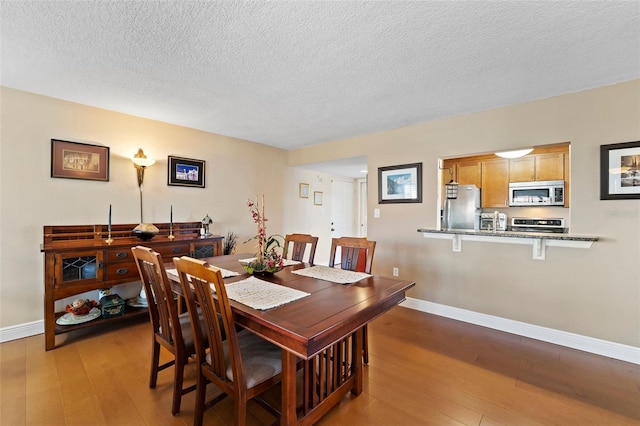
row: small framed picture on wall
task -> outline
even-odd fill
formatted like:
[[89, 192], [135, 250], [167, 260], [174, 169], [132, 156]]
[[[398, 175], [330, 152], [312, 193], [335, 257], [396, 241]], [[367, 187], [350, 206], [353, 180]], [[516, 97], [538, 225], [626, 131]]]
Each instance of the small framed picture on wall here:
[[314, 205], [322, 205], [323, 203], [323, 192], [318, 191], [314, 191]]
[[299, 183], [299, 197], [302, 198], [309, 198], [309, 184], [307, 183]]
[[173, 156], [168, 156], [168, 186], [185, 186], [203, 188], [205, 187], [205, 161], [201, 160], [184, 158]]

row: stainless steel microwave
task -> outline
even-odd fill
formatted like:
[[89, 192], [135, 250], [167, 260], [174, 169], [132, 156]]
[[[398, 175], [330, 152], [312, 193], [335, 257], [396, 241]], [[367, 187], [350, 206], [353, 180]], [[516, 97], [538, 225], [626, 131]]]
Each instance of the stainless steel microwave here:
[[515, 207], [522, 206], [564, 206], [565, 184], [563, 180], [555, 180], [553, 181], [521, 182], [509, 183], [509, 206]]

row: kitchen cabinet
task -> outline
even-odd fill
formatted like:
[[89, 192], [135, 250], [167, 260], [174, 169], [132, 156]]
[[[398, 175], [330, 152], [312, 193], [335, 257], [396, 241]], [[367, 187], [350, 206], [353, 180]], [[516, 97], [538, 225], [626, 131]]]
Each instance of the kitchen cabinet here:
[[552, 153], [545, 153], [529, 155], [523, 157], [510, 160], [509, 181], [514, 182], [545, 181], [552, 180], [564, 180], [565, 176], [564, 169], [564, 153], [558, 152]]
[[[480, 189], [482, 184], [481, 177], [481, 162], [477, 159], [451, 159], [443, 161], [442, 180], [442, 184], [445, 185], [452, 179], [460, 185], [474, 185]], [[443, 188], [442, 193], [442, 199], [441, 201], [443, 205], [446, 198], [446, 192]]]
[[174, 256], [185, 256], [208, 257], [222, 254], [222, 236], [214, 235], [200, 237], [201, 222], [172, 223], [173, 238], [169, 238], [170, 234], [170, 223], [156, 224], [160, 232], [151, 241], [143, 241], [133, 236], [131, 231], [137, 224], [120, 224], [112, 226], [110, 234], [113, 240], [109, 245], [105, 241], [109, 233], [105, 225], [44, 226], [41, 250], [44, 254], [44, 287], [45, 297], [44, 306], [45, 350], [56, 348], [55, 336], [83, 328], [112, 324], [136, 317], [148, 317], [147, 309], [126, 307], [124, 316], [108, 318], [98, 318], [92, 321], [74, 325], [58, 325], [55, 320], [64, 313], [55, 313], [55, 301], [90, 291], [112, 287], [113, 285], [140, 281], [139, 273], [130, 248], [139, 245], [149, 247], [160, 253], [166, 263], [171, 261]]
[[482, 186], [481, 195], [481, 208], [501, 208], [508, 207], [509, 162], [509, 159], [497, 159], [485, 160], [481, 162], [481, 182]]
[[480, 161], [462, 161], [457, 164], [457, 182], [461, 185], [474, 185], [479, 188], [483, 187], [482, 186], [482, 181], [481, 177], [482, 173]]
[[443, 171], [442, 180], [443, 184], [447, 183], [452, 179], [461, 185], [474, 185], [481, 189], [481, 162], [478, 160], [454, 159], [452, 160], [445, 160], [443, 163]]

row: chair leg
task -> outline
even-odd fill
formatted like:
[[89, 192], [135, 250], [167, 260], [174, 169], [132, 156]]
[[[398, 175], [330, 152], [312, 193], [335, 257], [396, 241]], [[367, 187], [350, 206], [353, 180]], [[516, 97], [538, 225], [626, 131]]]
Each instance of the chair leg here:
[[180, 356], [176, 356], [174, 367], [174, 384], [173, 393], [172, 414], [175, 415], [180, 412], [181, 401], [183, 385], [184, 367], [185, 362], [184, 357]]
[[152, 353], [150, 374], [149, 383], [149, 388], [154, 389], [156, 385], [159, 368], [160, 350], [160, 346], [158, 342], [153, 337], [152, 344]]
[[363, 363], [364, 365], [368, 365], [369, 360], [368, 341], [368, 329], [367, 325], [364, 325], [363, 330]]
[[236, 395], [234, 404], [235, 408], [235, 419], [234, 424], [237, 426], [244, 426], [246, 423], [246, 419], [247, 403], [246, 398]]
[[200, 372], [198, 366], [198, 374], [196, 386], [196, 401], [194, 417], [194, 426], [202, 426], [205, 407], [205, 401], [207, 380]]

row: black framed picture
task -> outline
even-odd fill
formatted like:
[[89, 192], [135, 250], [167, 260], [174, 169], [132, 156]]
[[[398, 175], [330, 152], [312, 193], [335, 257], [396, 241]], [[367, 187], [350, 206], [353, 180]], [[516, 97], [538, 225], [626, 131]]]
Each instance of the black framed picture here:
[[378, 168], [378, 201], [380, 204], [389, 203], [422, 203], [422, 162], [402, 165], [382, 167]]
[[205, 187], [205, 167], [206, 165], [204, 160], [191, 159], [173, 156], [168, 156], [168, 185], [173, 186], [185, 186], [203, 188]]
[[109, 161], [110, 151], [109, 147], [52, 139], [51, 142], [51, 177], [103, 181], [109, 181]]
[[603, 145], [600, 146], [600, 187], [601, 189], [600, 200], [627, 199], [640, 199], [640, 141]]

